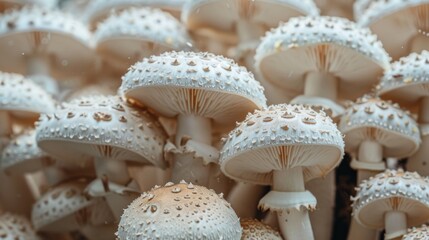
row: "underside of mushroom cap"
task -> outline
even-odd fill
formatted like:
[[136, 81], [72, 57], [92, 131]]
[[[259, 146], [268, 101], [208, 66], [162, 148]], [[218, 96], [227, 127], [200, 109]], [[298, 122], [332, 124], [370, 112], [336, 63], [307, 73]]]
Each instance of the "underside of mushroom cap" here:
[[394, 104], [388, 101], [384, 101], [379, 98], [367, 95], [355, 101], [357, 102], [346, 110], [339, 123], [339, 129], [345, 134], [346, 150], [352, 152], [357, 152], [361, 143], [366, 140], [375, 141], [379, 143], [383, 146], [383, 156], [390, 157], [401, 158], [410, 156], [419, 149], [421, 141], [419, 128], [415, 120], [409, 114], [409, 112], [401, 109], [398, 104]]
[[399, 61], [392, 63], [390, 69], [385, 72], [377, 89], [379, 94], [384, 98], [399, 102], [404, 106], [412, 107], [423, 97], [429, 97], [429, 74], [428, 76], [429, 68], [429, 51], [423, 51], [420, 53], [412, 53], [406, 57], [402, 57]]
[[32, 56], [36, 51], [46, 55], [53, 55], [52, 63], [53, 75], [55, 79], [65, 75], [74, 76], [78, 70], [80, 72], [93, 66], [94, 54], [92, 50], [93, 48], [92, 35], [86, 26], [71, 16], [57, 10], [50, 10], [43, 8], [32, 6], [26, 6], [21, 9], [12, 11], [5, 14], [0, 17], [0, 50], [3, 56], [0, 60], [0, 68], [6, 71], [25, 73], [29, 56]]
[[427, 22], [429, 21], [429, 0], [378, 0], [373, 2], [370, 6], [358, 20], [358, 25], [369, 27], [378, 37], [386, 50], [395, 60], [407, 55], [410, 51], [411, 47], [411, 40], [417, 35], [425, 36], [429, 34], [429, 30]]
[[28, 118], [36, 120], [40, 113], [49, 113], [54, 111], [55, 107], [55, 102], [44, 90], [23, 76], [18, 74], [0, 72], [0, 111], [6, 111], [17, 117]]
[[387, 170], [384, 172], [376, 175], [376, 176], [362, 182], [357, 190], [356, 197], [352, 198], [353, 202], [353, 214], [356, 220], [362, 225], [372, 229], [381, 229], [384, 225], [384, 216], [387, 211], [399, 211], [404, 212], [407, 216], [407, 222], [408, 226], [415, 226], [426, 222], [429, 217], [429, 180], [420, 176], [415, 172], [405, 172], [402, 170]]
[[179, 184], [168, 183], [163, 187], [157, 186], [149, 192], [145, 192], [138, 198], [132, 202], [122, 215], [117, 234], [118, 238], [122, 240], [153, 239], [162, 239], [171, 240], [175, 239], [186, 240], [206, 239], [208, 240], [227, 239], [236, 240], [240, 239], [242, 232], [238, 218], [231, 206], [222, 196], [207, 188], [183, 182]]
[[166, 135], [158, 122], [149, 112], [131, 107], [128, 103], [123, 102], [121, 98], [114, 96], [93, 96], [62, 104], [62, 108], [57, 109], [54, 114], [42, 115], [38, 123], [36, 139], [40, 148], [59, 159], [75, 161], [96, 157], [130, 161], [153, 164], [160, 167], [164, 167], [163, 151]]
[[266, 79], [274, 84], [298, 95], [303, 93], [307, 74], [315, 72], [331, 75], [338, 79], [338, 97], [344, 99], [354, 99], [364, 94], [371, 89], [373, 84], [376, 84], [384, 69], [388, 67], [390, 59], [375, 35], [365, 28], [361, 28], [354, 23], [346, 19], [335, 17], [321, 16], [323, 17], [300, 17], [294, 18], [267, 33], [256, 50], [255, 61], [255, 67]]
[[240, 222], [241, 226], [243, 229], [243, 233], [241, 239], [244, 240], [281, 240], [283, 239], [279, 233], [279, 232], [270, 227], [270, 226], [263, 223], [255, 219], [241, 219]]
[[259, 184], [270, 185], [273, 181], [273, 171], [280, 171], [297, 167], [302, 167], [305, 181], [318, 177], [324, 176], [339, 164], [344, 152], [344, 143], [341, 134], [334, 123], [323, 111], [317, 112], [310, 108], [296, 105], [279, 104], [263, 110], [257, 110], [251, 114], [232, 131], [227, 138], [221, 151], [220, 163], [222, 171], [229, 177], [239, 181], [244, 181]]
[[118, 13], [111, 15], [105, 20], [99, 24], [95, 33], [95, 38], [97, 42], [97, 51], [102, 55], [104, 60], [110, 62], [113, 67], [119, 68], [124, 71], [132, 64], [146, 57], [173, 50], [190, 50], [192, 45], [192, 41], [188, 35], [185, 27], [179, 21], [169, 14], [158, 9], [146, 8], [129, 8]]
[[124, 76], [119, 93], [127, 98], [135, 100], [153, 109], [163, 116], [174, 117], [179, 114], [188, 115], [195, 115], [207, 118], [213, 119], [215, 124], [225, 125], [233, 123], [238, 119], [243, 118], [246, 113], [254, 109], [266, 106], [266, 99], [263, 93], [263, 89], [254, 78], [253, 74], [237, 64], [233, 60], [207, 53], [179, 52], [170, 52], [147, 58], [131, 67]]
[[424, 225], [420, 226], [422, 227], [414, 227], [408, 230], [408, 233], [403, 236], [402, 239], [403, 240], [429, 240], [429, 230], [428, 226]]
[[0, 238], [3, 240], [38, 240], [40, 239], [36, 234], [30, 222], [25, 218], [21, 216], [9, 213], [4, 213], [0, 215]]

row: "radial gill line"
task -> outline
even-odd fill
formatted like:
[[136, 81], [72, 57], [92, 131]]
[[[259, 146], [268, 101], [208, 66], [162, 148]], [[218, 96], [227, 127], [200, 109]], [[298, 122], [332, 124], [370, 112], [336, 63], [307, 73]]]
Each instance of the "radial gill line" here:
[[244, 18], [247, 19], [248, 19], [253, 15], [254, 15], [256, 8], [255, 10], [255, 6], [254, 1], [248, 0], [240, 0], [238, 4], [239, 4], [239, 15]]

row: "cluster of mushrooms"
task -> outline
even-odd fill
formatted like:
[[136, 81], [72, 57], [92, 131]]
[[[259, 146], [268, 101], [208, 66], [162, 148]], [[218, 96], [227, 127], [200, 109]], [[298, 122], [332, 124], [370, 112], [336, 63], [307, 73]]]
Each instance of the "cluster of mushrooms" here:
[[[134, 240], [138, 239], [325, 240], [429, 239], [429, 163], [429, 50], [429, 0], [62, 0], [0, 0], [0, 240], [79, 239]], [[355, 190], [348, 203], [350, 220], [348, 236], [339, 236], [333, 233], [337, 189], [336, 170], [348, 155], [350, 160], [346, 164], [356, 172]]]

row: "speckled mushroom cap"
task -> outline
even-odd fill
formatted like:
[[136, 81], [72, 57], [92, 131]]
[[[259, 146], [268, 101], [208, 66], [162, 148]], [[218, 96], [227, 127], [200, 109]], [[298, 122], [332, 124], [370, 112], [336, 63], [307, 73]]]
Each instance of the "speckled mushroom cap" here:
[[344, 152], [344, 143], [341, 134], [332, 120], [323, 111], [317, 112], [310, 108], [297, 105], [280, 104], [271, 106], [263, 110], [257, 110], [253, 113], [248, 115], [229, 135], [221, 151], [220, 161], [222, 170], [227, 176], [236, 180], [266, 185], [272, 185], [273, 171], [279, 171], [296, 167], [302, 167], [305, 181], [318, 177], [324, 176], [340, 163]]
[[371, 89], [373, 85], [377, 83], [385, 68], [388, 68], [390, 59], [375, 35], [365, 28], [358, 27], [355, 23], [343, 18], [324, 16], [320, 17], [300, 17], [294, 18], [267, 33], [256, 50], [255, 61], [255, 67], [264, 77], [268, 81], [297, 95], [302, 94], [304, 89], [306, 73], [317, 72], [333, 74], [338, 80], [338, 98], [343, 99], [354, 99], [364, 94]]
[[383, 147], [383, 156], [390, 157], [401, 158], [410, 156], [417, 151], [420, 145], [421, 141], [419, 129], [416, 122], [409, 114], [409, 112], [401, 109], [398, 104], [394, 104], [389, 101], [384, 101], [379, 98], [366, 95], [357, 100], [353, 105], [346, 110], [341, 119], [339, 125], [341, 132], [345, 134], [346, 150], [352, 152], [357, 152], [362, 141], [369, 140], [378, 141]]
[[419, 101], [423, 97], [429, 96], [429, 89], [426, 87], [429, 82], [429, 51], [423, 51], [420, 53], [411, 53], [409, 56], [403, 57], [398, 61], [392, 63], [390, 69], [385, 72], [378, 87], [378, 94], [384, 98], [399, 102], [405, 106], [411, 107]]
[[109, 157], [118, 160], [124, 160], [142, 163], [149, 163], [160, 167], [164, 167], [165, 163], [163, 159], [163, 151], [166, 135], [158, 122], [146, 111], [133, 108], [127, 103], [123, 102], [121, 98], [114, 96], [93, 96], [63, 104], [62, 108], [57, 109], [54, 114], [42, 115], [38, 123], [36, 137], [39, 147], [48, 153], [60, 159], [69, 160], [81, 160], [96, 157]]
[[66, 232], [76, 230], [79, 226], [83, 226], [87, 222], [89, 214], [89, 210], [85, 209], [95, 203], [95, 200], [88, 200], [86, 196], [83, 195], [83, 190], [88, 183], [86, 180], [81, 179], [79, 180], [62, 184], [45, 193], [33, 206], [32, 213], [32, 223], [37, 231], [58, 232]]
[[12, 139], [9, 143], [3, 150], [1, 153], [0, 164], [0, 170], [2, 170], [9, 174], [18, 175], [34, 172], [40, 170], [44, 167], [54, 163], [53, 159], [52, 159], [37, 146], [35, 132], [32, 128], [31, 130], [28, 130]]
[[409, 229], [407, 234], [403, 235], [402, 240], [429, 240], [429, 229], [426, 225], [422, 225], [422, 226], [417, 228], [415, 227]]
[[122, 240], [153, 239], [160, 239], [171, 240], [175, 239], [188, 240], [204, 239], [209, 240], [225, 239], [238, 240], [241, 238], [242, 231], [238, 217], [228, 202], [222, 198], [222, 194], [218, 195], [213, 191], [201, 186], [198, 186], [182, 182], [179, 184], [168, 183], [163, 187], [156, 187], [150, 191], [144, 193], [130, 204], [121, 217], [117, 234], [118, 238]]
[[283, 239], [279, 233], [279, 232], [271, 228], [270, 226], [263, 223], [255, 219], [241, 219], [240, 222], [241, 226], [243, 229], [243, 233], [241, 239], [242, 240], [281, 240]]
[[429, 21], [428, 14], [428, 10], [429, 0], [375, 0], [358, 20], [359, 25], [368, 27], [378, 36], [387, 52], [391, 55], [393, 59], [397, 59], [408, 54], [410, 51], [410, 41], [414, 36], [419, 35], [427, 36], [429, 31], [427, 23]]
[[402, 170], [388, 170], [362, 182], [357, 190], [356, 197], [352, 198], [353, 202], [353, 214], [356, 220], [365, 227], [373, 229], [381, 229], [384, 225], [384, 214], [389, 211], [400, 211], [406, 213], [408, 226], [415, 226], [426, 222], [429, 217], [429, 179], [421, 177], [418, 173], [405, 172]]
[[146, 8], [129, 8], [122, 11], [117, 14], [113, 14], [108, 18], [99, 24], [95, 33], [95, 37], [97, 42], [97, 50], [111, 65], [124, 71], [132, 64], [142, 59], [142, 57], [147, 57], [171, 50], [190, 50], [192, 45], [192, 41], [188, 35], [185, 27], [179, 21], [169, 14], [158, 9]]
[[6, 111], [18, 117], [37, 119], [40, 113], [53, 112], [55, 108], [55, 102], [44, 90], [29, 80], [18, 74], [0, 72], [0, 111]]
[[[187, 25], [188, 29], [193, 30], [201, 28], [208, 28], [215, 29], [222, 32], [233, 32], [237, 31], [235, 24], [240, 18], [244, 18], [251, 22], [264, 26], [267, 30], [271, 27], [277, 26], [280, 21], [284, 21], [291, 17], [306, 15], [318, 15], [320, 12], [312, 0], [274, 0], [252, 1], [224, 0], [189, 0], [184, 4], [182, 14], [182, 21]], [[222, 13], [222, 17], [219, 17], [219, 13]]]
[[165, 11], [169, 12], [175, 16], [179, 16], [182, 9], [182, 5], [188, 0], [92, 0], [88, 5], [84, 14], [83, 18], [92, 25], [94, 25], [99, 22], [108, 17], [112, 10], [119, 11], [131, 7], [137, 7], [146, 6], [154, 8], [160, 8]]
[[3, 240], [38, 240], [40, 239], [36, 234], [30, 222], [24, 217], [17, 215], [9, 213], [5, 213], [0, 215], [0, 238]]
[[194, 114], [199, 116], [213, 119], [215, 124], [233, 124], [237, 119], [244, 118], [246, 113], [256, 108], [260, 108], [266, 106], [266, 99], [263, 93], [263, 89], [254, 78], [253, 74], [237, 64], [233, 60], [207, 53], [181, 52], [169, 52], [157, 56], [153, 56], [133, 65], [124, 76], [119, 92], [127, 98], [133, 99], [153, 109], [163, 116], [174, 117], [179, 114]]
[[27, 58], [37, 52], [45, 56], [49, 56], [53, 77], [57, 78], [65, 76], [75, 76], [77, 72], [81, 74], [86, 70], [90, 69], [93, 65], [94, 56], [92, 36], [87, 27], [72, 16], [58, 10], [50, 10], [33, 6], [26, 6], [20, 9], [12, 11], [0, 16], [0, 51], [3, 57], [0, 60], [0, 68], [6, 71], [24, 73], [26, 72]]

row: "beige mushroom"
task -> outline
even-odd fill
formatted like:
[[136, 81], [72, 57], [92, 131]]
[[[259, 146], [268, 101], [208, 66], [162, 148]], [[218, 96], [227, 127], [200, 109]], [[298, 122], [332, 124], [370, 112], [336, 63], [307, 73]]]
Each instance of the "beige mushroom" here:
[[241, 226], [243, 229], [243, 233], [241, 239], [242, 240], [281, 240], [283, 239], [279, 233], [279, 232], [271, 228], [270, 226], [266, 225], [255, 219], [241, 219], [240, 222]]

